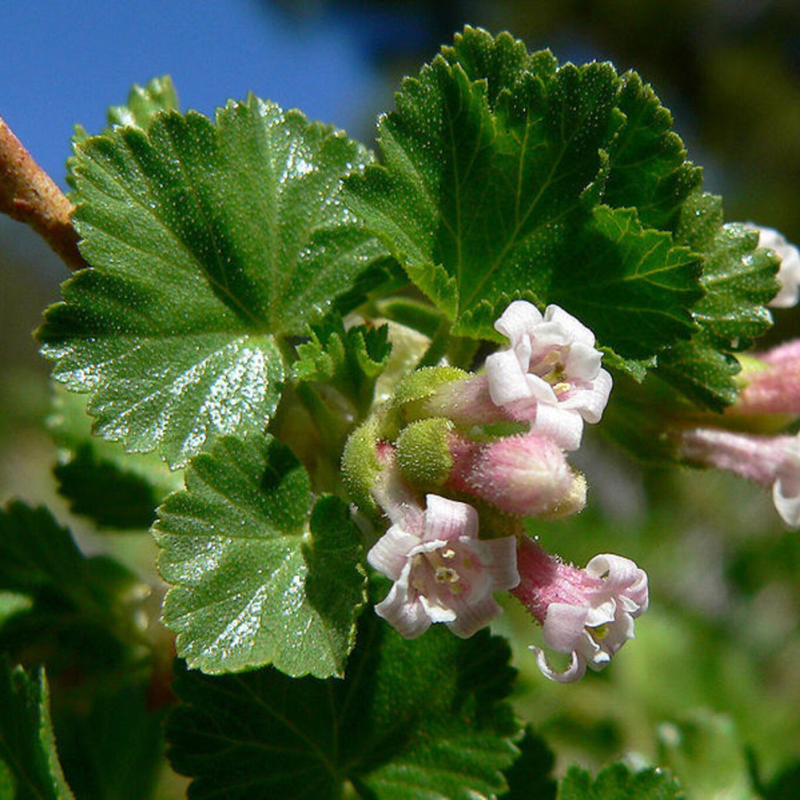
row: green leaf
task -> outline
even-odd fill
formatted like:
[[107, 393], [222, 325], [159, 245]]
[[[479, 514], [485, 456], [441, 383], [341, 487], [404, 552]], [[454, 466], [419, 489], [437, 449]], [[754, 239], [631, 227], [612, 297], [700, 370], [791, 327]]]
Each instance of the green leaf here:
[[158, 775], [164, 766], [163, 752], [164, 744], [162, 730], [163, 714], [155, 713], [148, 708], [147, 687], [127, 687], [120, 691], [97, 695], [89, 709], [82, 709], [70, 714], [54, 712], [54, 723], [57, 736], [60, 760], [67, 779], [77, 797], [93, 800], [157, 800], [154, 790]]
[[643, 359], [675, 340], [688, 338], [696, 328], [690, 309], [703, 294], [697, 284], [701, 269], [699, 258], [686, 248], [674, 246], [670, 235], [665, 232], [642, 228], [634, 211], [598, 206], [593, 212], [591, 221], [573, 244], [572, 257], [554, 277], [550, 298], [567, 308], [592, 330], [603, 344], [625, 358]]
[[521, 754], [510, 769], [505, 773], [509, 786], [509, 791], [502, 796], [502, 800], [556, 800], [557, 784], [552, 775], [556, 757], [541, 739], [537, 737], [530, 726], [525, 730], [525, 736], [518, 745]]
[[75, 220], [81, 234], [83, 255], [94, 269], [82, 271], [64, 285], [64, 302], [50, 308], [38, 333], [45, 354], [56, 362], [53, 376], [73, 391], [93, 393], [88, 409], [95, 418], [95, 431], [107, 439], [122, 440], [129, 451], [146, 452], [157, 446], [170, 464], [181, 465], [217, 435], [263, 430], [278, 405], [285, 368], [281, 353], [286, 337], [304, 333], [383, 251], [343, 206], [339, 197], [340, 180], [370, 160], [366, 150], [337, 131], [306, 119], [302, 114], [251, 98], [247, 103], [232, 102], [218, 112], [215, 124], [197, 112], [156, 114], [146, 132], [134, 127], [117, 128], [78, 147], [72, 176], [77, 186]]
[[701, 328], [704, 339], [718, 348], [736, 351], [748, 349], [754, 339], [765, 333], [772, 326], [772, 317], [766, 306], [781, 287], [776, 277], [780, 261], [771, 251], [758, 247], [758, 232], [739, 224], [723, 224], [722, 204], [720, 198], [713, 195], [696, 193], [685, 206], [677, 235], [706, 257], [701, 282], [706, 294], [694, 309], [695, 317]]
[[73, 513], [89, 516], [102, 528], [109, 527], [119, 529], [147, 529], [155, 519], [155, 508], [171, 492], [182, 487], [182, 474], [178, 471], [170, 471], [162, 460], [152, 454], [126, 454], [119, 443], [105, 441], [91, 435], [91, 419], [86, 413], [86, 397], [61, 390], [56, 393], [54, 412], [46, 422], [59, 449], [58, 463], [53, 470], [59, 484], [59, 492], [70, 501], [70, 507]]
[[690, 342], [681, 342], [658, 358], [658, 372], [697, 404], [718, 411], [735, 401], [739, 391], [734, 379], [740, 368], [733, 354], [751, 346], [754, 339], [764, 334], [772, 326], [772, 317], [766, 305], [780, 288], [776, 278], [779, 262], [770, 251], [758, 247], [758, 232], [736, 224], [724, 225], [721, 198], [696, 191], [683, 207], [676, 234], [677, 238], [705, 257], [701, 283], [706, 293], [693, 309], [699, 330]]
[[[454, 335], [498, 339], [492, 325], [510, 300], [521, 296], [541, 306], [557, 300], [589, 326], [598, 325], [601, 345], [610, 334], [623, 358], [645, 358], [692, 331], [690, 308], [700, 295], [698, 262], [686, 249], [673, 247], [669, 234], [643, 229], [629, 207], [642, 202], [646, 225], [669, 223], [684, 197], [699, 180], [699, 172], [685, 162], [681, 141], [666, 129], [669, 118], [651, 91], [629, 74], [623, 81], [610, 64], [558, 65], [549, 53], [531, 54], [506, 33], [494, 38], [484, 31], [468, 28], [415, 78], [404, 81], [394, 111], [381, 121], [380, 140], [384, 163], [348, 180], [344, 200], [367, 222], [430, 300], [454, 322]], [[643, 319], [645, 339], [622, 333]], [[602, 292], [603, 311], [584, 300], [598, 289]], [[641, 158], [641, 178], [632, 177], [632, 166]], [[626, 209], [596, 209], [601, 201]], [[580, 295], [585, 302], [572, 307]]]
[[673, 230], [682, 204], [702, 180], [702, 169], [687, 161], [683, 142], [672, 129], [672, 118], [649, 84], [645, 84], [637, 73], [630, 71], [621, 76], [621, 86], [618, 96], [618, 107], [625, 117], [625, 121], [607, 148], [607, 178], [604, 183], [602, 197], [604, 202], [614, 207], [636, 207], [642, 226], [664, 230]]
[[221, 677], [184, 672], [177, 678], [176, 689], [183, 703], [168, 717], [169, 758], [177, 771], [194, 778], [189, 794], [198, 800], [223, 795], [231, 800], [254, 797], [337, 798], [349, 784], [360, 796], [383, 800], [413, 798], [465, 800], [494, 797], [506, 788], [502, 774], [518, 753], [511, 740], [520, 733], [507, 701], [513, 675], [506, 643], [483, 632], [468, 640], [460, 640], [439, 626], [415, 642], [406, 641], [371, 614], [365, 616], [344, 680], [292, 680], [272, 669]]
[[699, 340], [693, 340], [689, 342], [681, 342], [659, 355], [657, 373], [699, 406], [718, 411], [733, 403], [738, 395], [738, 388], [734, 380], [741, 368], [739, 363], [733, 355], [723, 353]]
[[123, 105], [113, 106], [108, 109], [108, 121], [113, 126], [133, 126], [146, 130], [154, 116], [161, 111], [179, 111], [179, 104], [177, 92], [170, 76], [160, 76], [152, 79], [143, 87], [135, 83], [129, 92], [127, 104]]
[[48, 683], [42, 670], [34, 681], [28, 677], [22, 667], [13, 668], [4, 656], [0, 661], [0, 760], [15, 786], [14, 800], [73, 800], [74, 796], [65, 780], [59, 763], [50, 715]]
[[[110, 128], [105, 128], [104, 133], [108, 133], [112, 127], [123, 125], [134, 126], [146, 130], [153, 116], [161, 111], [179, 111], [177, 91], [169, 75], [151, 79], [143, 88], [136, 83], [129, 92], [127, 105], [110, 106], [107, 115]], [[85, 143], [90, 137], [82, 125], [76, 125], [71, 141], [74, 150]], [[74, 154], [67, 159], [68, 174], [67, 181], [74, 189], [75, 183], [74, 171], [77, 162]]]
[[171, 495], [159, 510], [160, 519], [153, 529], [162, 551], [159, 561], [160, 572], [171, 588], [164, 603], [163, 616], [166, 625], [177, 633], [177, 650], [190, 666], [211, 673], [243, 670], [270, 664], [292, 676], [310, 674], [320, 677], [343, 674], [346, 658], [354, 643], [356, 613], [363, 601], [365, 578], [360, 562], [360, 536], [343, 501], [325, 496], [313, 506], [308, 475], [289, 449], [270, 436], [254, 435], [243, 441], [230, 436], [220, 440], [211, 453], [194, 458], [186, 474], [186, 491]]
[[15, 501], [0, 513], [0, 590], [17, 596], [17, 605], [27, 597], [26, 606], [7, 618], [0, 630], [0, 649], [26, 652], [47, 663], [51, 676], [69, 671], [72, 687], [82, 684], [89, 689], [115, 677], [115, 670], [127, 670], [140, 664], [144, 656], [140, 636], [132, 618], [134, 607], [148, 591], [132, 572], [107, 556], [85, 557], [76, 546], [68, 530], [59, 526], [45, 508], [32, 509]]
[[558, 800], [684, 800], [686, 796], [678, 783], [665, 771], [658, 769], [647, 769], [633, 773], [625, 765], [618, 763], [604, 768], [593, 781], [589, 772], [578, 767], [570, 767], [559, 786]]
[[341, 317], [333, 314], [318, 325], [312, 326], [310, 341], [297, 347], [298, 360], [294, 365], [294, 375], [298, 381], [324, 382], [331, 385], [352, 402], [361, 416], [365, 415], [373, 401], [376, 380], [387, 366], [391, 352], [391, 345], [388, 341], [388, 326], [384, 325], [377, 328], [360, 325], [345, 330]]

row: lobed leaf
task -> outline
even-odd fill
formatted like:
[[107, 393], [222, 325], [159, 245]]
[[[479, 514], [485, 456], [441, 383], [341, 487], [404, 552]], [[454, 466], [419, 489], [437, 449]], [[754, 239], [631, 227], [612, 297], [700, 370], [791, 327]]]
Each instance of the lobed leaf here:
[[507, 701], [513, 675], [507, 644], [482, 632], [470, 640], [460, 640], [440, 628], [413, 642], [406, 641], [371, 614], [360, 625], [359, 642], [350, 659], [344, 680], [289, 679], [273, 669], [220, 677], [182, 671], [175, 686], [182, 703], [168, 718], [167, 730], [172, 766], [179, 772], [194, 778], [189, 791], [193, 798], [272, 796], [286, 798], [324, 798], [340, 796], [345, 786], [355, 787], [358, 795], [383, 800], [391, 798], [450, 798], [462, 800], [494, 797], [506, 787], [501, 771], [509, 766], [518, 752], [512, 742], [519, 732]]
[[607, 176], [602, 185], [602, 200], [615, 208], [635, 207], [642, 225], [646, 227], [673, 231], [678, 221], [683, 204], [691, 193], [699, 187], [702, 181], [702, 169], [687, 161], [687, 154], [681, 139], [672, 129], [672, 117], [649, 84], [645, 84], [636, 72], [630, 71], [622, 75], [617, 102], [625, 120], [606, 150], [607, 163], [604, 170]]
[[648, 769], [637, 772], [633, 772], [623, 764], [617, 763], [605, 768], [593, 780], [589, 772], [574, 766], [569, 769], [560, 784], [557, 800], [645, 800], [685, 800], [686, 796], [678, 783], [666, 772], [659, 769]]
[[0, 659], [0, 789], [4, 788], [3, 783], [2, 766], [6, 769], [6, 788], [10, 782], [12, 788], [10, 796], [18, 800], [73, 800], [74, 796], [66, 782], [59, 762], [50, 714], [49, 689], [44, 672], [40, 671], [35, 679], [30, 679], [21, 666], [12, 669], [6, 656]]
[[734, 378], [740, 368], [733, 353], [746, 349], [772, 326], [772, 315], [766, 306], [780, 288], [776, 276], [779, 263], [770, 251], [758, 247], [758, 233], [741, 225], [724, 225], [721, 198], [696, 191], [683, 207], [675, 236], [705, 257], [701, 283], [706, 293], [694, 308], [694, 317], [699, 329], [690, 342], [682, 342], [658, 357], [658, 373], [698, 405], [718, 411], [735, 401], [739, 391]]
[[128, 669], [140, 664], [143, 656], [139, 634], [131, 618], [133, 607], [148, 592], [136, 576], [120, 563], [103, 554], [86, 558], [76, 545], [67, 529], [59, 526], [45, 508], [32, 509], [20, 502], [11, 502], [0, 514], [0, 593], [6, 596], [0, 611], [0, 649], [17, 652], [24, 648], [46, 661], [51, 675], [67, 672], [74, 687], [81, 685], [91, 690], [105, 681], [113, 681], [116, 669]]
[[95, 431], [108, 439], [123, 441], [128, 451], [143, 452], [157, 448], [173, 466], [179, 466], [218, 435], [263, 430], [277, 406], [286, 369], [281, 351], [283, 338], [305, 332], [306, 325], [319, 317], [383, 251], [339, 200], [340, 180], [370, 160], [367, 151], [335, 130], [307, 120], [302, 114], [251, 98], [247, 103], [232, 102], [218, 112], [215, 124], [197, 112], [155, 114], [146, 132], [136, 127], [118, 127], [77, 147], [72, 176], [76, 186], [76, 223], [83, 239], [82, 252], [93, 268], [76, 274], [64, 287], [64, 302], [49, 309], [38, 333], [45, 355], [56, 362], [53, 375], [73, 391], [93, 393], [88, 409], [96, 419]]
[[105, 441], [91, 435], [91, 420], [86, 413], [86, 397], [63, 391], [56, 392], [53, 414], [47, 419], [47, 425], [59, 449], [58, 462], [54, 469], [60, 494], [69, 500], [71, 512], [90, 517], [102, 528], [147, 530], [155, 519], [155, 509], [170, 492], [182, 487], [182, 474], [178, 471], [170, 471], [162, 460], [153, 454], [126, 454], [119, 443]]
[[642, 228], [634, 211], [598, 206], [581, 235], [573, 242], [571, 259], [554, 278], [551, 294], [553, 300], [569, 309], [595, 332], [599, 340], [618, 355], [628, 359], [642, 359], [677, 340], [688, 338], [696, 328], [690, 309], [702, 295], [697, 283], [702, 267], [696, 255], [686, 248], [673, 246], [671, 235], [665, 232]]
[[[150, 81], [143, 87], [135, 83], [129, 92], [127, 104], [109, 107], [107, 114], [109, 126], [103, 133], [107, 133], [115, 126], [133, 126], [146, 130], [154, 115], [162, 111], [179, 111], [179, 103], [176, 89], [169, 75], [150, 79]], [[76, 124], [71, 143], [74, 151], [89, 139], [89, 133], [81, 126]], [[77, 160], [74, 154], [67, 159], [67, 181], [71, 186], [75, 187], [75, 176], [74, 172]]]
[[288, 448], [270, 436], [255, 435], [243, 440], [232, 437], [221, 438], [211, 453], [195, 457], [186, 473], [186, 490], [167, 497], [153, 531], [162, 551], [158, 562], [161, 575], [171, 586], [163, 607], [164, 624], [177, 633], [177, 651], [191, 667], [210, 673], [238, 671], [270, 664], [292, 676], [311, 674], [320, 677], [343, 674], [345, 661], [354, 643], [356, 613], [363, 601], [365, 576], [360, 561], [360, 538], [344, 502], [328, 496], [313, 504], [309, 476]]
[[327, 382], [350, 400], [362, 416], [366, 414], [374, 398], [375, 382], [387, 366], [392, 348], [388, 340], [388, 326], [370, 327], [359, 325], [345, 330], [341, 317], [333, 315], [318, 325], [312, 326], [310, 340], [297, 347], [298, 359], [294, 365], [294, 375], [300, 381]]
[[[589, 326], [597, 326], [601, 344], [615, 348], [622, 359], [644, 359], [692, 332], [691, 306], [700, 296], [700, 262], [687, 249], [673, 246], [669, 233], [649, 229], [650, 225], [669, 229], [683, 200], [700, 180], [700, 171], [686, 162], [681, 140], [668, 129], [671, 120], [653, 93], [631, 74], [621, 79], [610, 64], [559, 65], [549, 52], [530, 54], [507, 34], [496, 36], [467, 27], [453, 45], [401, 86], [396, 111], [383, 118], [379, 130], [384, 163], [348, 180], [344, 199], [382, 240], [428, 298], [453, 321], [454, 335], [498, 339], [492, 324], [510, 300], [521, 296], [541, 306], [558, 301]], [[645, 228], [629, 207], [641, 204]]]

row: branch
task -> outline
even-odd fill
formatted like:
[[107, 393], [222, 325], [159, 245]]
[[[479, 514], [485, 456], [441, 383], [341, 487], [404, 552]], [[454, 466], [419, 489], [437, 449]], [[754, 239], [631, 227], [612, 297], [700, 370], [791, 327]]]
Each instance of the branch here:
[[88, 266], [78, 250], [77, 244], [79, 237], [70, 217], [74, 207], [60, 189], [35, 161], [4, 121], [0, 117], [0, 212], [29, 225], [41, 236], [71, 269], [80, 269]]

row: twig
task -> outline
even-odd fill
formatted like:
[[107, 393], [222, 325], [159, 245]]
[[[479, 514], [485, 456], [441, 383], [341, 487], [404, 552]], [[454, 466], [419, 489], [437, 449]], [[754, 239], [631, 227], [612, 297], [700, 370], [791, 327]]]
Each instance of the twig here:
[[78, 236], [70, 217], [74, 207], [48, 175], [40, 167], [4, 121], [0, 117], [0, 212], [29, 225], [41, 236], [72, 270], [88, 266], [77, 248]]

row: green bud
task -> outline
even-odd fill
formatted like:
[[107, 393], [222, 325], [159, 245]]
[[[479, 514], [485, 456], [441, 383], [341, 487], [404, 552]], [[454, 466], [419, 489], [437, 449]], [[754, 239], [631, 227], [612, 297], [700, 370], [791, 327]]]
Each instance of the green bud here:
[[351, 434], [345, 446], [342, 458], [342, 470], [346, 486], [351, 500], [365, 513], [375, 516], [381, 513], [371, 493], [372, 488], [376, 485], [381, 469], [376, 450], [378, 430], [380, 423], [378, 414], [372, 416]]
[[427, 416], [424, 409], [425, 401], [435, 394], [439, 388], [450, 383], [464, 380], [470, 377], [469, 373], [453, 367], [430, 367], [415, 371], [399, 384], [392, 400], [393, 407], [399, 411], [405, 421]]
[[414, 422], [405, 427], [397, 439], [395, 452], [396, 462], [405, 478], [414, 486], [425, 489], [432, 489], [443, 484], [449, 476], [453, 465], [453, 460], [449, 447], [450, 433], [455, 425], [449, 420], [438, 417]]

